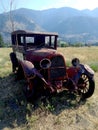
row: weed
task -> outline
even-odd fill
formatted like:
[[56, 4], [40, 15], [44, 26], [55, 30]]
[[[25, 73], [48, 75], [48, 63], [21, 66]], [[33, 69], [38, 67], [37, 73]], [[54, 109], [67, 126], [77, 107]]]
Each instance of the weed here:
[[26, 118], [28, 122], [29, 120], [29, 123], [34, 123], [37, 119], [38, 121], [39, 116], [35, 115], [30, 116], [30, 118], [27, 114]]
[[92, 62], [91, 64], [90, 62], [90, 67], [96, 72], [98, 72], [98, 62]]
[[48, 103], [46, 107], [46, 109], [52, 112], [55, 110], [54, 106]]

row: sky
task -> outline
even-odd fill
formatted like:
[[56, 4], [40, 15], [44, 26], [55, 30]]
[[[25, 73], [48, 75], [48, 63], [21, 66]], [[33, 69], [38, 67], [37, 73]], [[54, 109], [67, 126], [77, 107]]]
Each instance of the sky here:
[[81, 10], [85, 9], [89, 9], [92, 10], [98, 7], [98, 0], [4, 0], [0, 0], [0, 7], [1, 5], [0, 9], [0, 13], [6, 12], [10, 10], [10, 1], [12, 1], [13, 4], [12, 9], [23, 8], [25, 8], [37, 10], [42, 10], [52, 8], [68, 7], [70, 7]]

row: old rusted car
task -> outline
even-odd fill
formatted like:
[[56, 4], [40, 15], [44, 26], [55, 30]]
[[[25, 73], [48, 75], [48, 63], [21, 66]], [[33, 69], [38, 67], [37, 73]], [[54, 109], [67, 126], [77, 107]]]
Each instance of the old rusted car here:
[[65, 90], [67, 90], [71, 92], [77, 92], [77, 94], [81, 96], [81, 98], [85, 99], [90, 97], [93, 95], [95, 87], [94, 76], [94, 72], [88, 65], [84, 65], [80, 63], [79, 59], [77, 58], [72, 59], [72, 66], [68, 67], [66, 65], [66, 61], [61, 53], [57, 52], [57, 41], [58, 35], [57, 33], [33, 32], [29, 32], [22, 30], [18, 30], [11, 33], [12, 45], [13, 52], [10, 53], [10, 57], [11, 59], [13, 72], [17, 74], [19, 78], [24, 78], [26, 79], [25, 92], [27, 99], [32, 99], [37, 95], [44, 95], [56, 93], [59, 93]]

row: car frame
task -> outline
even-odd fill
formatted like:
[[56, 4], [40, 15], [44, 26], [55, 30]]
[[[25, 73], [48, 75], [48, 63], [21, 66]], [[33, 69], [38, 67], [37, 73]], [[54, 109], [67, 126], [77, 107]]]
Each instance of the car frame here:
[[57, 51], [58, 34], [56, 33], [42, 32], [30, 32], [22, 30], [17, 30], [11, 33], [12, 45], [13, 52], [10, 53], [10, 57], [12, 62], [12, 69], [14, 73], [17, 73], [18, 78], [25, 78], [27, 82], [25, 89], [25, 94], [28, 100], [29, 99], [33, 99], [33, 98], [38, 96], [39, 95], [44, 95], [61, 92], [67, 89], [68, 91], [73, 92], [77, 92], [81, 97], [82, 98], [88, 98], [92, 96], [94, 92], [95, 86], [94, 75], [94, 71], [87, 65], [80, 64], [80, 60], [77, 58], [72, 59], [72, 66], [68, 67], [67, 68], [66, 63], [63, 55]]

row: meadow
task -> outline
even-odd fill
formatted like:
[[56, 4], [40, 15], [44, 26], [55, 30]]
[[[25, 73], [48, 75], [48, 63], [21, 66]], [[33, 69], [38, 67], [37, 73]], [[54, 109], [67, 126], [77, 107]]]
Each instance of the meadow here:
[[58, 48], [57, 52], [61, 52], [64, 56], [67, 66], [71, 65], [71, 60], [76, 57], [79, 58], [81, 63], [90, 65], [90, 66], [95, 72], [95, 84], [96, 86], [95, 91], [92, 97], [91, 97], [85, 101], [78, 102], [74, 97], [73, 95], [70, 95], [66, 92], [58, 95], [54, 97], [52, 97], [51, 102], [47, 100], [46, 104], [45, 104], [40, 100], [37, 101], [37, 104], [35, 108], [33, 104], [27, 102], [23, 92], [22, 88], [25, 84], [25, 80], [17, 81], [15, 80], [15, 76], [12, 72], [11, 68], [11, 64], [10, 60], [9, 55], [12, 50], [11, 48], [0, 48], [0, 130], [12, 130], [10, 129], [17, 130], [98, 130], [98, 87], [97, 89], [98, 83], [98, 47], [69, 47], [65, 48]]

